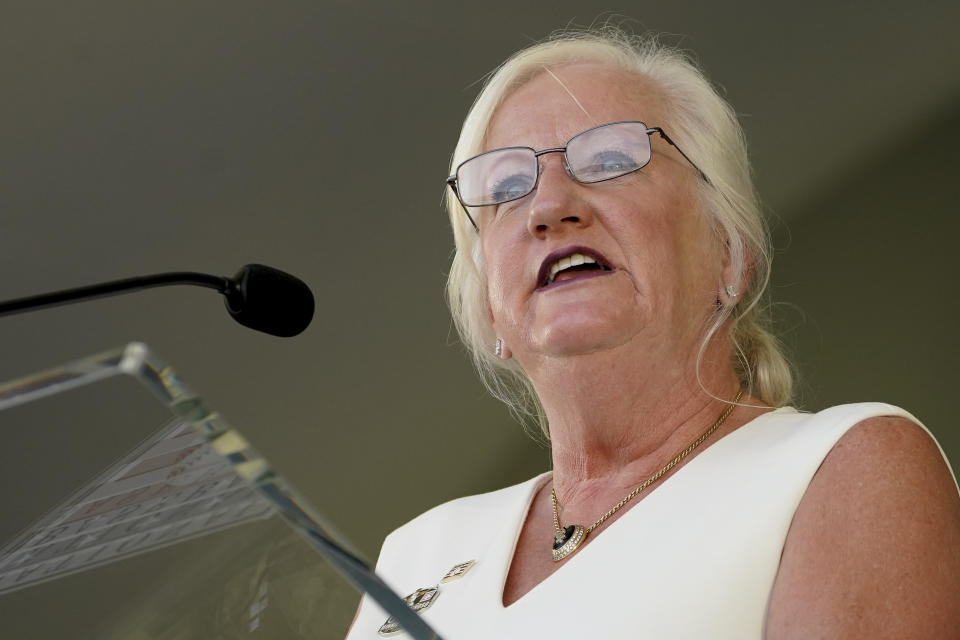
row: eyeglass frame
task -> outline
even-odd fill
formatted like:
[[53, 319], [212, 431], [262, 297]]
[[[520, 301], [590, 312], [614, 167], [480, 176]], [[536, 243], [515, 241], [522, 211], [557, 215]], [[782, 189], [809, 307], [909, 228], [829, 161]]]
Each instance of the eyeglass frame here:
[[[479, 233], [479, 228], [460, 195], [457, 185], [458, 180], [457, 176], [461, 168], [467, 163], [487, 154], [508, 150], [515, 150], [520, 149], [532, 151], [537, 162], [537, 174], [531, 189], [522, 195], [493, 204], [485, 205], [468, 205], [477, 207], [484, 206], [497, 206], [526, 197], [537, 189], [541, 172], [539, 160], [540, 156], [551, 153], [564, 153], [564, 168], [570, 178], [581, 184], [594, 184], [611, 180], [625, 176], [644, 168], [649, 163], [653, 156], [650, 134], [655, 132], [665, 141], [677, 150], [707, 184], [712, 184], [706, 175], [680, 148], [661, 127], [648, 127], [643, 121], [617, 121], [598, 125], [584, 130], [576, 134], [567, 140], [562, 147], [544, 149], [539, 151], [527, 146], [513, 146], [489, 150], [475, 155], [460, 162], [453, 173], [446, 179], [446, 183], [452, 190], [475, 230]], [[594, 181], [584, 182], [577, 179], [569, 168], [566, 155], [567, 149], [571, 141], [578, 137], [594, 130], [618, 124], [638, 124], [644, 126], [650, 151], [649, 157], [645, 163], [624, 173]]]

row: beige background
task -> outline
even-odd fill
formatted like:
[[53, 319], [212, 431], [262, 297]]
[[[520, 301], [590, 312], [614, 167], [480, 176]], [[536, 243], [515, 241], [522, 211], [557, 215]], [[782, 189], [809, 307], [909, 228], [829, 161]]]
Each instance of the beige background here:
[[[455, 3], [445, 2], [4, 2], [0, 12], [0, 299], [169, 269], [231, 274], [246, 262], [264, 262], [293, 272], [311, 284], [319, 302], [316, 320], [304, 335], [288, 341], [254, 333], [231, 322], [214, 293], [172, 288], [4, 319], [0, 381], [137, 339], [151, 344], [233, 421], [371, 560], [386, 532], [439, 501], [520, 481], [548, 467], [548, 452], [527, 440], [502, 407], [484, 395], [451, 328], [441, 292], [452, 246], [440, 200], [458, 127], [483, 75], [512, 51], [566, 24], [588, 24], [607, 9], [628, 17], [634, 31], [653, 30], [693, 51], [742, 116], [778, 247], [773, 287], [781, 327], [801, 373], [797, 404], [809, 410], [849, 401], [882, 400], [906, 406], [931, 427], [955, 460], [960, 458], [952, 401], [957, 383], [957, 172], [960, 168], [960, 43], [954, 33], [960, 14], [957, 3], [838, 3], [700, 2], [604, 4], [563, 1]], [[319, 563], [292, 583], [278, 578], [275, 602], [310, 612], [310, 622], [288, 633], [338, 638], [350, 618], [356, 595]], [[232, 556], [231, 574], [211, 572], [205, 584], [229, 601], [230, 585], [261, 566], [256, 553]], [[125, 614], [78, 606], [128, 635], [142, 601], [133, 598]], [[100, 446], [79, 422], [73, 452]], [[87, 577], [94, 590], [123, 572], [116, 568]], [[162, 616], [151, 637], [190, 637], [164, 629]], [[0, 481], [15, 482], [17, 469], [8, 467]], [[95, 625], [81, 615], [81, 637]]]

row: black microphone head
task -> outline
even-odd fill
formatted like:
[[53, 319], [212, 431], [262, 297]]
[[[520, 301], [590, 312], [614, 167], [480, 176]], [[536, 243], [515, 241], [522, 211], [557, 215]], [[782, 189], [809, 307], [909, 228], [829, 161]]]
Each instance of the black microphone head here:
[[231, 316], [244, 326], [279, 337], [291, 337], [297, 335], [309, 326], [314, 313], [315, 305], [313, 294], [304, 282], [292, 275], [265, 265], [249, 264], [240, 269], [232, 280], [236, 286], [232, 291], [226, 293], [225, 304]]

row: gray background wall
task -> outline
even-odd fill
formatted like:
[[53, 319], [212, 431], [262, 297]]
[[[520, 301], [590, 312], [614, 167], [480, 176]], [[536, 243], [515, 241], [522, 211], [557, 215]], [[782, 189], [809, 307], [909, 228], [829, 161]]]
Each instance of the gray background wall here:
[[[527, 440], [503, 409], [484, 394], [455, 338], [441, 294], [452, 244], [440, 202], [450, 151], [481, 77], [514, 50], [567, 24], [588, 24], [604, 11], [618, 12], [634, 31], [652, 30], [693, 51], [742, 116], [778, 246], [773, 285], [781, 326], [801, 372], [798, 403], [809, 410], [841, 402], [878, 399], [903, 405], [929, 424], [954, 459], [960, 459], [960, 444], [948, 406], [956, 383], [957, 216], [955, 172], [960, 168], [960, 45], [953, 32], [960, 14], [957, 3], [846, 3], [690, 2], [607, 5], [577, 2], [485, 2], [464, 6], [435, 2], [4, 2], [0, 9], [0, 252], [0, 299], [143, 273], [191, 269], [228, 275], [247, 262], [263, 262], [291, 271], [310, 283], [318, 299], [318, 315], [308, 332], [290, 341], [256, 334], [230, 322], [214, 295], [198, 290], [163, 290], [4, 319], [0, 381], [137, 339], [148, 342], [218, 407], [372, 560], [386, 532], [439, 501], [525, 479], [549, 465], [548, 452]], [[288, 602], [289, 633], [338, 638], [351, 616], [356, 596], [322, 564], [290, 561], [276, 531], [254, 534], [279, 556], [276, 602]], [[131, 596], [123, 608], [97, 604], [96, 588], [121, 579], [122, 568], [90, 574], [82, 624], [132, 637], [189, 637], [189, 625], [170, 630], [156, 612], [153, 627], [137, 616], [148, 596]], [[229, 570], [210, 570], [186, 589], [207, 590], [213, 607], [265, 557], [258, 551], [232, 554]], [[129, 571], [157, 571], [161, 561], [143, 557]], [[100, 445], [80, 435], [68, 445], [77, 453]], [[29, 594], [6, 604], [31, 612]], [[199, 541], [193, 561], [211, 553]], [[64, 595], [81, 584], [64, 581]]]

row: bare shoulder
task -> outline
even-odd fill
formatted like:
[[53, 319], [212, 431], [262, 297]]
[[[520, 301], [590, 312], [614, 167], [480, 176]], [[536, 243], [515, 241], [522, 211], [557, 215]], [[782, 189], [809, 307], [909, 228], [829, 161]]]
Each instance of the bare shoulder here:
[[790, 526], [768, 612], [767, 638], [954, 638], [960, 625], [960, 517], [960, 501], [954, 481], [936, 444], [922, 428], [907, 419], [896, 417], [869, 418], [850, 429], [827, 456], [809, 486]]

